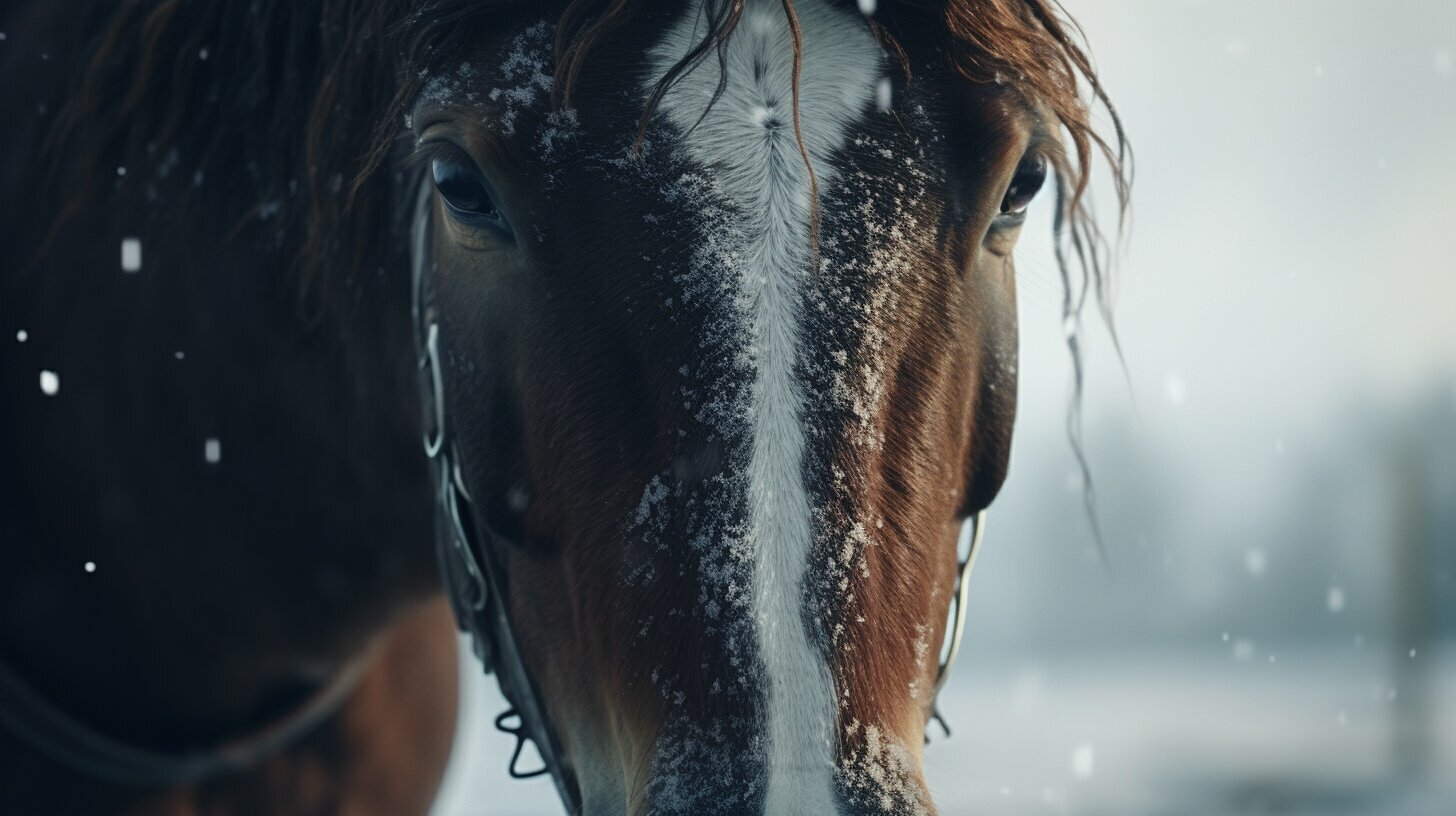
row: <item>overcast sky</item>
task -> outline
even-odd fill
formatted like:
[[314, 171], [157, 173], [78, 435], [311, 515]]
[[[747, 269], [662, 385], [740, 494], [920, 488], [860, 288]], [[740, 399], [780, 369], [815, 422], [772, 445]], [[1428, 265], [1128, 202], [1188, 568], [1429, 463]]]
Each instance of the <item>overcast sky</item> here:
[[[1390, 399], [1456, 368], [1456, 267], [1451, 239], [1456, 232], [1456, 2], [1433, 0], [1400, 3], [1232, 0], [1069, 0], [1087, 32], [1106, 85], [1120, 109], [1138, 154], [1133, 229], [1122, 266], [1117, 318], [1142, 419], [1154, 429], [1195, 431], [1214, 445], [1223, 434], [1257, 425], [1270, 443], [1286, 426], [1310, 421], [1361, 393]], [[1033, 431], [1066, 390], [1055, 309], [1056, 281], [1045, 243], [1033, 230], [1022, 240], [1024, 430]], [[1094, 353], [1093, 411], [1126, 410], [1127, 391], [1105, 345]]]

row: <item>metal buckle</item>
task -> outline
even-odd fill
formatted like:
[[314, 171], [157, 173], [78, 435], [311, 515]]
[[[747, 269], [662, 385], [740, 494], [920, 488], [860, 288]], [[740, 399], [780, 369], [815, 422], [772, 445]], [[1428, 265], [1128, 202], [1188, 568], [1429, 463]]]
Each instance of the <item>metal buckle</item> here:
[[488, 588], [479, 564], [471, 547], [460, 516], [460, 491], [456, 483], [455, 473], [457, 469], [450, 463], [450, 456], [442, 457], [439, 488], [444, 509], [450, 524], [449, 534], [460, 561], [464, 566], [470, 583], [474, 589], [473, 597], [465, 599], [473, 612], [479, 612], [485, 609], [488, 598]]
[[424, 449], [428, 458], [434, 459], [440, 454], [445, 438], [445, 426], [442, 377], [439, 363], [438, 340], [438, 323], [432, 320], [428, 326], [424, 352], [419, 362], [420, 369], [429, 368], [430, 386], [430, 400], [433, 410], [433, 439], [431, 438], [432, 430], [427, 427], [424, 434]]

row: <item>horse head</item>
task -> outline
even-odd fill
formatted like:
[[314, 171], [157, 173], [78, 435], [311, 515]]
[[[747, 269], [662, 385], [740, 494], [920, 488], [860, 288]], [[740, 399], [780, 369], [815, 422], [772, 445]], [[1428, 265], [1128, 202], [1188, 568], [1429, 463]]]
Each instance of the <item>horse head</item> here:
[[1076, 217], [1090, 137], [1076, 82], [1091, 75], [1060, 21], [1040, 0], [888, 6], [874, 15], [828, 0], [705, 2], [549, 9], [442, 2], [414, 41], [403, 109], [422, 188], [416, 271], [429, 295], [440, 406], [450, 425], [451, 481], [505, 586], [510, 632], [584, 814], [933, 814], [920, 760], [958, 566], [955, 541], [964, 521], [992, 503], [1007, 473], [1017, 388], [1017, 321], [1012, 253], [1029, 204], [1056, 168], [1059, 216]]

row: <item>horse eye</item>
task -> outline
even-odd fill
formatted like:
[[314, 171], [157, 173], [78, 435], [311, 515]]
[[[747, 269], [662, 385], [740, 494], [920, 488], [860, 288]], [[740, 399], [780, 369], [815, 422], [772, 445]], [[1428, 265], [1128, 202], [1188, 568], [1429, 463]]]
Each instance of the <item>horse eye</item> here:
[[1000, 207], [1000, 213], [1007, 215], [1017, 215], [1024, 212], [1044, 184], [1047, 174], [1046, 159], [1039, 155], [1033, 155], [1024, 159], [1016, 171]]
[[494, 225], [503, 226], [503, 220], [477, 170], [469, 163], [461, 158], [451, 157], [433, 159], [431, 167], [434, 184], [452, 217], [465, 224], [475, 226]]

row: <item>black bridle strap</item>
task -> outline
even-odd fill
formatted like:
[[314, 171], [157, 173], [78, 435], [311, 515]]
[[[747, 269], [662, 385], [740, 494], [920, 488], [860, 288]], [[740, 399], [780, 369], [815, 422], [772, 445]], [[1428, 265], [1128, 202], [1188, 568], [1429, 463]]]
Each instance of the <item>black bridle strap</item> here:
[[[429, 180], [421, 178], [413, 222], [411, 259], [414, 321], [425, 425], [424, 450], [431, 462], [437, 506], [437, 551], [448, 594], [461, 630], [471, 635], [473, 647], [486, 673], [493, 673], [511, 708], [495, 720], [497, 728], [517, 739], [508, 770], [513, 778], [525, 778], [550, 773], [567, 813], [580, 811], [579, 790], [546, 711], [520, 651], [508, 610], [508, 580], [499, 555], [513, 546], [476, 514], [460, 468], [460, 456], [449, 433], [440, 347], [440, 324], [434, 305], [433, 276], [427, 273], [432, 193]], [[544, 767], [523, 773], [516, 767], [527, 740], [535, 745]]]
[[209, 747], [171, 753], [135, 745], [103, 733], [72, 716], [27, 683], [12, 666], [0, 659], [0, 724], [48, 758], [87, 776], [126, 787], [156, 789], [183, 786], [252, 767], [302, 738], [334, 713], [356, 688], [373, 653], [371, 649], [296, 707], [256, 732]]

